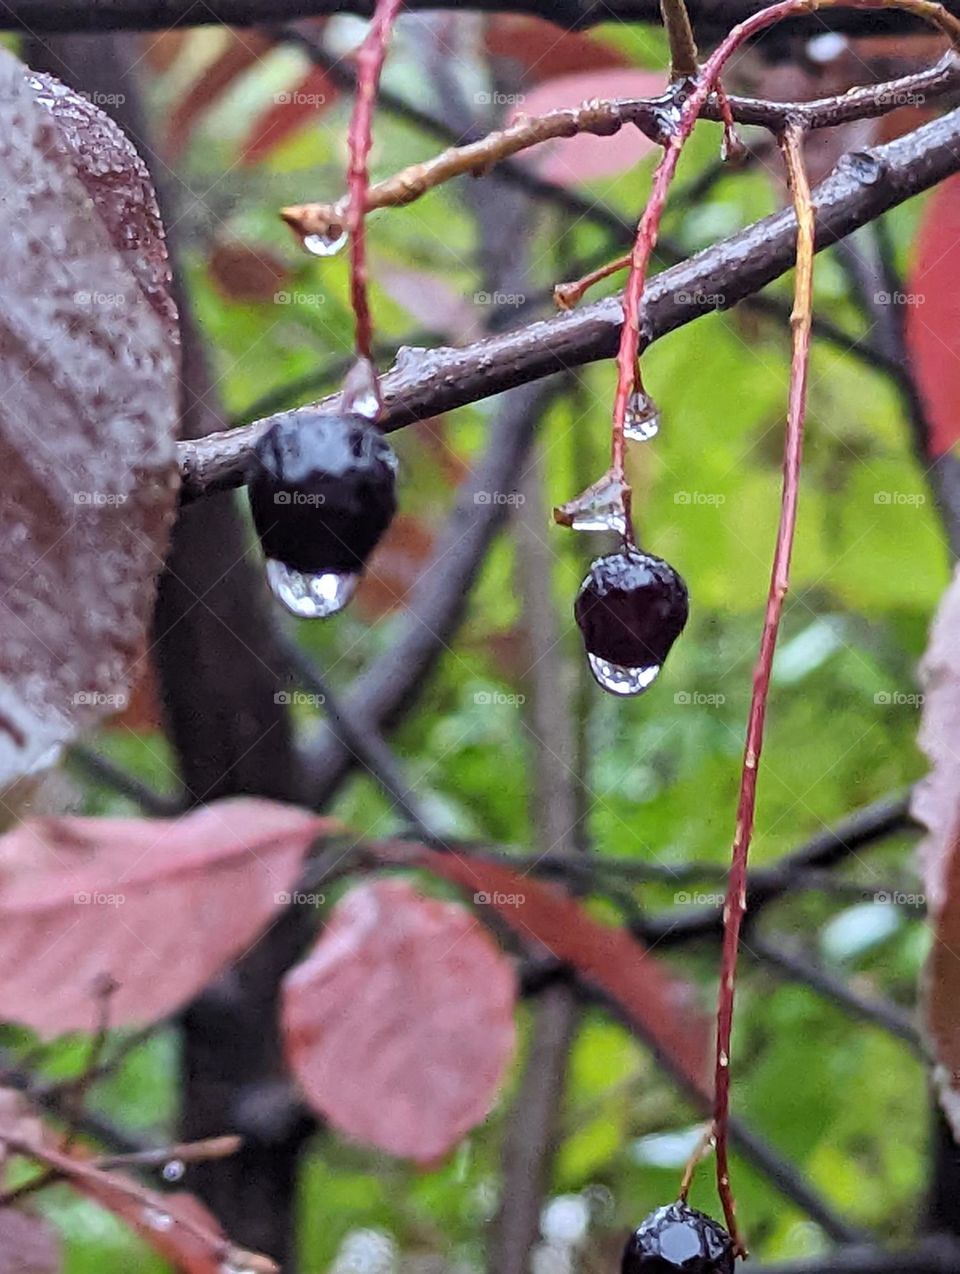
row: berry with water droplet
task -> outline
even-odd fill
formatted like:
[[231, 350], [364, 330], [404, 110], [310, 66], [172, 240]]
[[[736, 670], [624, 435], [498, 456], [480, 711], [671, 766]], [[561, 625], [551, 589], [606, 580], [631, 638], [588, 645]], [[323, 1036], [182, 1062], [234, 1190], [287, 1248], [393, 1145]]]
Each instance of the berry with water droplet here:
[[628, 546], [621, 551], [595, 560], [579, 591], [574, 609], [594, 676], [603, 688], [618, 695], [636, 695], [648, 688], [656, 678], [671, 647], [685, 625], [688, 614], [688, 593], [682, 578], [666, 561]]
[[311, 618], [335, 613], [349, 600], [355, 580], [395, 513], [396, 457], [380, 431], [360, 415], [299, 411], [281, 416], [255, 448], [255, 469], [248, 486], [254, 521], [271, 569], [267, 575], [276, 594], [294, 613]]
[[623, 1255], [621, 1274], [717, 1274], [733, 1274], [735, 1266], [732, 1240], [724, 1228], [705, 1214], [678, 1202], [658, 1209], [649, 1215], [633, 1233], [627, 1243]]

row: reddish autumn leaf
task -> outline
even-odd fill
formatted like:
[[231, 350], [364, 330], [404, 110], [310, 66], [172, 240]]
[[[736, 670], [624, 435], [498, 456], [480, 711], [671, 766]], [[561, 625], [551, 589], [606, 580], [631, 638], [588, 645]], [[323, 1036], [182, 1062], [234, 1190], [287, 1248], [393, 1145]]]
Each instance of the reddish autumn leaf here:
[[[522, 67], [529, 82], [537, 82], [570, 74], [592, 72], [628, 66], [629, 60], [613, 46], [588, 34], [566, 31], [540, 18], [505, 14], [491, 16], [485, 27], [486, 52], [496, 57], [511, 60]], [[612, 96], [605, 92], [601, 96]]]
[[0, 1274], [57, 1274], [61, 1267], [59, 1244], [55, 1232], [44, 1218], [23, 1210], [11, 1207], [0, 1208]]
[[[0, 523], [0, 788], [55, 759], [57, 746], [121, 706], [145, 648], [158, 574], [164, 560], [177, 497], [175, 437], [179, 416], [176, 362], [160, 294], [150, 295], [153, 265], [141, 272], [114, 246], [110, 215], [121, 204], [129, 210], [136, 236], [146, 222], [146, 192], [130, 146], [102, 144], [83, 163], [76, 157], [84, 137], [98, 136], [86, 111], [61, 111], [62, 101], [8, 53], [0, 54], [0, 127], [11, 142], [0, 155], [0, 229], [5, 247], [0, 290], [0, 352], [5, 390], [0, 407], [0, 463], [5, 477]], [[89, 195], [99, 187], [89, 171], [104, 160], [119, 196], [116, 204]]]
[[192, 33], [183, 27], [148, 34], [143, 37], [143, 49], [142, 58], [147, 67], [157, 75], [162, 75], [174, 65], [189, 40]]
[[930, 453], [937, 457], [950, 450], [960, 437], [960, 175], [955, 175], [937, 186], [928, 198], [915, 243], [914, 261], [907, 280], [906, 334], [912, 369], [925, 409], [930, 428]]
[[942, 1107], [956, 1138], [960, 1142], [960, 838], [955, 835], [946, 856], [943, 875], [939, 882], [940, 894], [934, 917], [935, 937], [931, 947], [926, 973], [925, 1018], [935, 1060], [934, 1081]]
[[225, 800], [175, 819], [41, 818], [26, 822], [0, 839], [0, 1020], [24, 1023], [48, 1037], [92, 1026], [96, 1018], [95, 989], [106, 975], [119, 985], [110, 1002], [110, 1023], [115, 1026], [160, 1020], [179, 1008], [252, 943], [288, 901], [310, 843], [333, 827], [331, 822], [300, 810], [261, 799]]
[[251, 244], [235, 239], [218, 242], [212, 250], [208, 265], [211, 277], [223, 296], [230, 300], [252, 302], [274, 302], [277, 293], [291, 279], [291, 271], [284, 260], [264, 246]]
[[258, 63], [275, 46], [276, 40], [264, 31], [254, 28], [227, 29], [225, 46], [215, 59], [203, 69], [170, 113], [165, 142], [169, 154], [174, 158], [182, 154], [203, 114], [212, 107], [236, 79]]
[[276, 94], [273, 104], [254, 121], [242, 152], [243, 163], [255, 164], [310, 121], [326, 112], [338, 98], [340, 91], [321, 66], [313, 66], [295, 88]]
[[179, 344], [178, 315], [172, 295], [172, 277], [163, 225], [152, 180], [143, 159], [118, 124], [90, 100], [49, 75], [31, 72], [29, 82], [35, 91], [37, 103], [50, 112], [67, 147], [76, 174], [95, 207], [113, 245], [140, 286], [165, 329], [172, 344]]
[[311, 1105], [341, 1132], [390, 1153], [425, 1164], [439, 1159], [489, 1114], [514, 1049], [515, 981], [511, 966], [482, 926], [463, 907], [424, 897], [403, 881], [379, 881], [355, 887], [338, 905], [312, 954], [285, 978], [282, 1023], [287, 1057]]
[[560, 890], [497, 863], [419, 848], [414, 851], [407, 846], [382, 849], [387, 860], [423, 867], [473, 894], [494, 910], [524, 943], [537, 942], [553, 955], [574, 968], [615, 1002], [645, 1039], [674, 1066], [706, 1101], [713, 1092], [707, 1080], [713, 1038], [711, 1021], [699, 1011], [694, 987], [670, 974], [646, 948], [623, 929], [595, 921], [581, 903]]
[[918, 742], [930, 763], [930, 771], [914, 790], [911, 813], [929, 830], [918, 851], [926, 893], [932, 909], [939, 910], [946, 898], [945, 881], [953, 848], [960, 831], [960, 577], [959, 573], [945, 592], [932, 625], [927, 649], [921, 667], [921, 679], [925, 693]]
[[368, 565], [358, 590], [357, 604], [364, 616], [372, 620], [384, 616], [403, 604], [420, 577], [426, 564], [431, 558], [434, 545], [434, 537], [427, 525], [413, 515], [397, 514]]
[[[617, 175], [630, 169], [656, 149], [654, 143], [636, 128], [627, 127], [610, 136], [599, 137], [583, 135], [549, 141], [519, 156], [521, 162], [534, 166], [540, 175], [563, 186]], [[552, 110], [574, 107], [589, 99], [601, 97], [634, 97], [660, 94], [666, 86], [665, 78], [661, 73], [639, 70], [619, 69], [590, 74], [577, 73], [548, 80], [524, 95], [513, 114], [533, 116], [544, 114]]]

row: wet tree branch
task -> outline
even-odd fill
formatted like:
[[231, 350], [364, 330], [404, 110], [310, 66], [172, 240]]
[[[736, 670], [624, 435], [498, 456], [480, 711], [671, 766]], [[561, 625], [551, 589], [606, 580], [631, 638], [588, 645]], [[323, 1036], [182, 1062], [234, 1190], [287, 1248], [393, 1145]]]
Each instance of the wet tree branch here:
[[[459, 349], [444, 348], [405, 357], [383, 380], [385, 429], [391, 430], [571, 367], [613, 356], [617, 348], [623, 308], [618, 298], [610, 298]], [[846, 157], [814, 193], [818, 251], [960, 169], [960, 111], [954, 111], [891, 143]], [[775, 279], [792, 266], [797, 223], [791, 210], [783, 210], [652, 278], [646, 286], [645, 307], [651, 339], [657, 339], [718, 307], [727, 309]], [[252, 425], [180, 445], [180, 464], [187, 498], [243, 483], [253, 444], [275, 419], [268, 417]]]

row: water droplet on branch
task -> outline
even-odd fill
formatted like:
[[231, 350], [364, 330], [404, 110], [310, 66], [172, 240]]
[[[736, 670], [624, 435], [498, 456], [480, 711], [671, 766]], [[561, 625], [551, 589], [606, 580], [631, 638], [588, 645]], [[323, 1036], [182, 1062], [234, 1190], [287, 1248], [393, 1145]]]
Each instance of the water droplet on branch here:
[[660, 411], [652, 399], [641, 388], [632, 392], [627, 402], [624, 423], [624, 436], [629, 440], [643, 442], [648, 441], [658, 434], [660, 426]]
[[627, 528], [626, 502], [630, 489], [624, 482], [609, 472], [573, 500], [554, 509], [554, 519], [557, 524], [579, 531], [612, 531], [622, 535], [626, 534]]
[[345, 378], [341, 398], [341, 407], [345, 414], [356, 414], [372, 421], [378, 417], [382, 409], [382, 400], [377, 372], [373, 363], [367, 358], [358, 358]]
[[185, 1165], [181, 1159], [172, 1159], [163, 1166], [162, 1173], [163, 1179], [168, 1182], [176, 1182], [183, 1178], [185, 1171]]
[[341, 226], [335, 226], [322, 233], [313, 233], [305, 235], [302, 240], [303, 246], [311, 255], [323, 258], [331, 257], [339, 253], [346, 244], [348, 237], [347, 233]]
[[266, 563], [267, 580], [273, 593], [291, 613], [301, 618], [316, 619], [327, 618], [341, 611], [351, 601], [359, 582], [360, 574], [340, 574], [329, 572], [313, 574], [296, 570], [275, 559], [268, 559]]
[[149, 1228], [158, 1232], [167, 1232], [173, 1225], [173, 1219], [169, 1214], [155, 1207], [149, 1206], [144, 1208], [142, 1215], [143, 1223]]

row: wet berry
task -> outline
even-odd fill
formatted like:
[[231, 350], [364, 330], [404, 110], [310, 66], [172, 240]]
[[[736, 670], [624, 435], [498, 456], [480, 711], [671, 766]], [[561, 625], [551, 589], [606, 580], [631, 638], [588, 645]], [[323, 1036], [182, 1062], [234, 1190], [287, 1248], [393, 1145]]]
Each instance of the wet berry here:
[[358, 573], [391, 521], [396, 508], [395, 489], [396, 457], [380, 431], [361, 415], [297, 411], [280, 417], [256, 447], [255, 469], [248, 486], [253, 516], [267, 558], [308, 575], [345, 575]]
[[578, 594], [574, 610], [594, 674], [603, 687], [618, 694], [638, 694], [652, 683], [677, 637], [684, 628], [688, 614], [688, 593], [682, 578], [666, 561], [633, 548], [595, 560]]
[[649, 1215], [633, 1233], [627, 1243], [623, 1255], [621, 1274], [717, 1274], [733, 1274], [735, 1265], [732, 1240], [726, 1230], [708, 1216], [682, 1203], [678, 1202], [658, 1209]]

